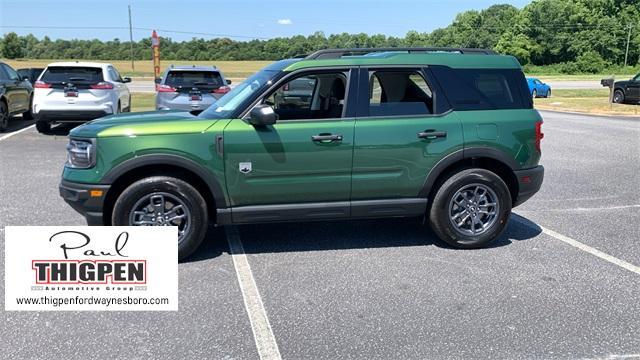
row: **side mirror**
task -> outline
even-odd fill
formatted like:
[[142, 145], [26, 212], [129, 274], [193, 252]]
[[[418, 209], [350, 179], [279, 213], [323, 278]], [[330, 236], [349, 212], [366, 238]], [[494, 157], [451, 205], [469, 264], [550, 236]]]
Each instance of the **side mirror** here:
[[129, 83], [133, 80], [129, 77], [124, 77], [123, 79], [123, 83]]
[[226, 82], [227, 86], [228, 85], [232, 84], [232, 81], [227, 79]]
[[264, 104], [259, 104], [252, 109], [250, 113], [249, 123], [255, 126], [259, 126], [272, 125], [276, 123], [278, 117], [277, 115], [271, 106]]

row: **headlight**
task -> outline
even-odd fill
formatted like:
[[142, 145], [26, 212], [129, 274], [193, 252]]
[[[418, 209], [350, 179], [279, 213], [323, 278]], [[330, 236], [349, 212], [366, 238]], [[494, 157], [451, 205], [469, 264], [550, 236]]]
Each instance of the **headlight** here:
[[93, 167], [95, 164], [95, 139], [82, 140], [74, 139], [70, 139], [69, 143], [67, 146], [67, 154], [68, 152], [66, 167], [75, 168], [85, 169]]

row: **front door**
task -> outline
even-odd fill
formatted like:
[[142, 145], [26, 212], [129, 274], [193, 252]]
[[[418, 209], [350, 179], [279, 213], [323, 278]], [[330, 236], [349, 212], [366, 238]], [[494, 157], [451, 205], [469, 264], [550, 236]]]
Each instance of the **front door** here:
[[637, 104], [640, 104], [640, 74], [639, 74], [629, 82], [628, 89], [630, 95], [630, 99], [634, 99], [632, 101]]
[[224, 130], [224, 151], [226, 184], [232, 208], [233, 222], [268, 220], [284, 220], [288, 217], [295, 218], [320, 218], [348, 216], [348, 202], [350, 197], [354, 120], [351, 114], [352, 100], [345, 96], [352, 85], [350, 68], [307, 72], [289, 76], [265, 94], [260, 103], [271, 105], [279, 118], [275, 125], [253, 126], [245, 119], [233, 119]]
[[463, 148], [462, 126], [456, 115], [448, 111], [444, 97], [436, 91], [422, 68], [399, 68], [361, 69], [360, 87], [369, 89], [368, 93], [362, 90], [359, 100], [366, 106], [359, 106], [355, 129], [353, 174], [352, 179], [352, 198], [355, 210], [358, 201], [384, 199], [413, 199], [418, 198], [430, 170], [445, 156]]

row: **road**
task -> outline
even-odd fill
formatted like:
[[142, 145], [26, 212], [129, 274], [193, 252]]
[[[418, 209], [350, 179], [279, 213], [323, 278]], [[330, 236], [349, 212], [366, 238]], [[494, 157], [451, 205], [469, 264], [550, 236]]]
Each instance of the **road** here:
[[[0, 319], [1, 358], [173, 358], [258, 359], [255, 338], [268, 339], [283, 359], [390, 358], [606, 358], [640, 356], [640, 226], [640, 182], [640, 119], [610, 118], [542, 112], [545, 119], [542, 162], [547, 169], [543, 190], [527, 203], [515, 209], [505, 235], [485, 250], [455, 250], [445, 246], [413, 219], [250, 225], [225, 230], [212, 228], [204, 244], [188, 262], [179, 265], [180, 308], [179, 312], [135, 312], [131, 313], [81, 312], [55, 313], [1, 312]], [[58, 197], [57, 185], [65, 155], [65, 129], [46, 137], [29, 128], [0, 141], [0, 225], [82, 225], [84, 220]], [[245, 306], [246, 284], [237, 281], [237, 265], [246, 259], [271, 329], [253, 331], [248, 317], [261, 311]], [[13, 122], [12, 131], [30, 123]]]
[[[550, 81], [546, 82], [554, 89], [602, 89], [600, 82], [595, 80], [591, 81], [578, 80], [576, 81]], [[151, 93], [155, 92], [155, 88], [154, 84], [152, 80], [135, 80], [128, 84], [130, 91], [135, 92]], [[230, 87], [234, 87], [238, 83], [233, 83]]]

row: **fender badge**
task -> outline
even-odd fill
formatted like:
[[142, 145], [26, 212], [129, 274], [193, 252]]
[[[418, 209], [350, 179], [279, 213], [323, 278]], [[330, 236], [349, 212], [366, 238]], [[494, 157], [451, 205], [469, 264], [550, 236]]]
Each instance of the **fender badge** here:
[[240, 162], [239, 165], [239, 171], [242, 173], [247, 174], [251, 172], [252, 170], [252, 163], [250, 162]]

